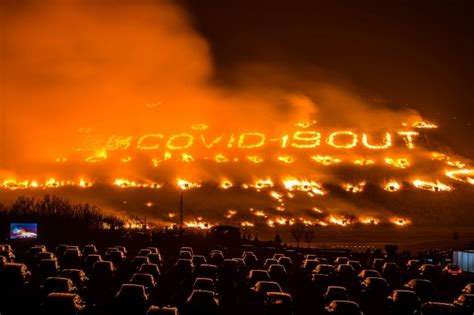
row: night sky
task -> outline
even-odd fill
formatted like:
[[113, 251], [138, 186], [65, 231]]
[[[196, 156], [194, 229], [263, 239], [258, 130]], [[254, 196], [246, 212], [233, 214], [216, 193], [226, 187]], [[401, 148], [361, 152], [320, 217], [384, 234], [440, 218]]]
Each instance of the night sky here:
[[209, 42], [216, 67], [215, 80], [221, 84], [235, 84], [234, 70], [245, 64], [263, 64], [292, 71], [300, 76], [323, 81], [335, 81], [355, 89], [370, 100], [382, 100], [390, 106], [414, 108], [425, 117], [438, 122], [441, 126], [443, 143], [453, 146], [458, 153], [473, 157], [474, 149], [471, 144], [474, 116], [474, 1], [436, 1], [432, 0], [402, 1], [330, 1], [304, 0], [295, 1], [275, 0], [270, 1], [228, 0], [183, 0], [182, 4], [188, 11], [196, 28]]

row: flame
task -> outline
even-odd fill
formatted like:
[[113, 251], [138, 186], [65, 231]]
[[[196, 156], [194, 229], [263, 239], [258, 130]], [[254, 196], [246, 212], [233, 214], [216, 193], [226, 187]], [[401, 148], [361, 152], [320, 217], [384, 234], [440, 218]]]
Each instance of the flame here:
[[198, 219], [183, 222], [184, 224], [187, 228], [196, 229], [207, 230], [213, 227], [214, 226], [210, 223], [202, 221], [202, 218], [196, 218]]
[[225, 163], [229, 161], [227, 157], [222, 154], [217, 154], [216, 156], [215, 154], [214, 160], [218, 163]]
[[294, 162], [296, 160], [291, 156], [278, 156], [277, 158], [278, 160], [283, 162], [287, 164], [290, 164]]
[[473, 185], [474, 185], [474, 169], [455, 169], [457, 170], [453, 170], [447, 171], [445, 172], [446, 176], [452, 179]]
[[413, 129], [414, 128], [421, 129], [437, 129], [438, 127], [437, 125], [432, 123], [423, 121], [419, 121], [412, 124]]
[[254, 184], [249, 186], [252, 187], [253, 187], [258, 190], [265, 188], [270, 188], [274, 186], [274, 185], [271, 179], [269, 178], [265, 178], [267, 179], [260, 179], [256, 180]]
[[260, 163], [262, 163], [264, 161], [261, 157], [257, 156], [247, 156], [246, 158], [250, 161], [257, 164]]
[[440, 181], [433, 182], [425, 181], [418, 179], [417, 179], [413, 181], [413, 185], [417, 188], [424, 190], [435, 192], [451, 191], [452, 187], [440, 182]]
[[400, 158], [396, 159], [390, 158], [386, 157], [388, 158], [385, 158], [385, 163], [391, 165], [395, 167], [404, 169], [410, 166], [410, 162], [405, 158]]
[[460, 169], [462, 169], [466, 167], [466, 164], [460, 161], [454, 161], [448, 160], [446, 163], [451, 166], [456, 167]]
[[295, 178], [289, 177], [285, 179], [284, 178], [283, 183], [284, 187], [289, 191], [295, 191], [293, 190], [301, 191], [309, 193], [311, 192], [318, 195], [323, 195], [326, 193], [322, 190], [322, 186], [318, 183], [314, 181], [306, 180], [307, 179], [299, 180]]
[[182, 153], [181, 156], [181, 161], [186, 162], [186, 163], [193, 162], [194, 160], [193, 156], [189, 154], [185, 153]]
[[201, 184], [198, 182], [193, 182], [183, 179], [178, 178], [177, 181], [177, 186], [182, 190], [187, 190], [201, 187]]
[[89, 163], [95, 163], [103, 161], [107, 159], [107, 151], [104, 149], [97, 152], [93, 155], [86, 158], [85, 161]]
[[411, 223], [411, 221], [409, 219], [397, 217], [393, 217], [389, 219], [389, 221], [397, 226], [398, 226], [402, 227], [407, 225]]
[[341, 160], [337, 158], [331, 156], [327, 156], [315, 155], [316, 156], [312, 156], [311, 159], [318, 163], [328, 166], [329, 165], [337, 164], [341, 162]]
[[231, 181], [227, 179], [222, 179], [220, 183], [220, 187], [223, 189], [228, 189], [232, 187], [233, 187], [233, 183]]
[[374, 217], [368, 216], [366, 217], [359, 217], [358, 221], [363, 224], [369, 224], [376, 225], [380, 223], [380, 220]]
[[348, 192], [357, 193], [363, 192], [366, 184], [365, 180], [356, 184], [353, 184], [347, 183], [343, 185], [344, 190]]
[[395, 192], [400, 190], [402, 186], [401, 185], [400, 183], [395, 180], [390, 180], [384, 184], [384, 190], [388, 191], [389, 192]]
[[114, 181], [114, 185], [118, 186], [122, 188], [135, 187], [136, 185], [136, 183], [127, 179], [119, 178]]
[[375, 164], [375, 161], [368, 159], [358, 159], [353, 161], [353, 163], [356, 165], [362, 166], [371, 165]]
[[229, 209], [227, 212], [226, 216], [224, 216], [228, 219], [230, 219], [237, 214], [237, 211], [235, 210]]
[[252, 223], [248, 221], [242, 221], [241, 223], [240, 221], [240, 226], [243, 227], [254, 227], [254, 223]]
[[347, 218], [331, 215], [330, 215], [328, 219], [328, 222], [334, 224], [342, 226], [346, 226], [351, 224], [350, 220], [346, 219]]

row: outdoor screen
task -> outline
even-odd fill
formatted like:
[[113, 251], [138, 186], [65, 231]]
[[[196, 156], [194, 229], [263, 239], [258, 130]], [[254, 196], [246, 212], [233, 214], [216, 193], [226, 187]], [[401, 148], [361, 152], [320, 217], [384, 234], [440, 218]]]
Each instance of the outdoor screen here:
[[10, 228], [10, 239], [36, 239], [37, 237], [37, 230], [38, 224], [36, 223], [11, 223]]

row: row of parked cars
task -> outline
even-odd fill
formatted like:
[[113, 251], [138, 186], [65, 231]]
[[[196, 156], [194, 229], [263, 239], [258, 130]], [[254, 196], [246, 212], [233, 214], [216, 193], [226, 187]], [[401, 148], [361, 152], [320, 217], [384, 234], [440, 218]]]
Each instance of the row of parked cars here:
[[[214, 249], [206, 255], [196, 254], [192, 247], [177, 248], [174, 254], [163, 256], [156, 247], [151, 246], [139, 249], [133, 256], [124, 246], [113, 246], [100, 253], [94, 245], [86, 245], [81, 248], [64, 244], [57, 246], [54, 252], [50, 252], [44, 245], [33, 246], [17, 260], [11, 245], [0, 245], [0, 314], [21, 314], [26, 309], [47, 314], [234, 314], [353, 314], [474, 314], [474, 283], [465, 283], [469, 278], [456, 266], [448, 263], [444, 268], [415, 259], [407, 260], [401, 268], [397, 262], [381, 258], [372, 259], [369, 265], [349, 257], [341, 256], [331, 259], [313, 254], [287, 253], [276, 250], [257, 255], [254, 251], [245, 250], [238, 257], [226, 258], [231, 250]], [[460, 284], [464, 287], [452, 303], [442, 293], [444, 288], [456, 289]]]

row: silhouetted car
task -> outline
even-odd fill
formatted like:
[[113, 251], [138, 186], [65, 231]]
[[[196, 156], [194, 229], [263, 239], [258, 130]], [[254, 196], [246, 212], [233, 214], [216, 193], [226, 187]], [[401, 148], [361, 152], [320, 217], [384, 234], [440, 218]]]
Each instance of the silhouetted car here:
[[458, 313], [454, 304], [449, 303], [435, 302], [427, 302], [422, 305], [421, 312], [424, 315], [441, 315], [458, 314]]
[[316, 267], [319, 263], [317, 260], [305, 259], [301, 267], [302, 271], [307, 274], [313, 273], [312, 272]]
[[473, 294], [474, 292], [474, 283], [469, 283], [463, 288], [462, 292], [466, 294]]
[[385, 262], [384, 259], [380, 258], [375, 258], [372, 263], [372, 269], [374, 269], [380, 272], [382, 271], [382, 268]]
[[44, 259], [56, 259], [55, 255], [53, 253], [49, 252], [38, 252], [34, 257], [33, 262], [34, 264], [38, 264], [39, 262], [40, 261]]
[[355, 278], [355, 273], [353, 267], [350, 265], [345, 264], [341, 264], [337, 266], [336, 271], [337, 277], [339, 281], [346, 282], [350, 282], [354, 280]]
[[349, 258], [345, 257], [337, 257], [334, 262], [335, 267], [336, 266], [342, 264], [346, 264], [349, 260]]
[[128, 252], [125, 246], [115, 246], [118, 250], [122, 252], [126, 257], [128, 253]]
[[188, 298], [186, 302], [185, 308], [186, 310], [186, 314], [199, 315], [214, 315], [218, 314], [219, 308], [219, 301], [215, 293], [211, 291], [201, 290], [193, 290], [191, 294]]
[[40, 287], [41, 295], [44, 297], [48, 296], [51, 293], [57, 292], [62, 293], [76, 293], [77, 289], [72, 280], [68, 278], [60, 277], [48, 277]]
[[207, 262], [207, 260], [205, 256], [201, 255], [195, 255], [192, 257], [192, 261], [194, 265], [194, 266], [198, 267], [199, 266], [202, 264], [206, 264]]
[[387, 297], [389, 304], [389, 308], [392, 314], [418, 314], [421, 308], [421, 302], [419, 298], [414, 291], [407, 290], [395, 290]]
[[267, 271], [265, 270], [260, 270], [254, 269], [249, 272], [248, 278], [248, 282], [249, 286], [254, 286], [257, 282], [262, 281], [271, 281], [271, 279]]
[[152, 275], [154, 279], [155, 282], [158, 282], [158, 280], [160, 277], [161, 273], [158, 265], [156, 264], [151, 263], [147, 264], [142, 264], [138, 271], [140, 273], [147, 273]]
[[83, 288], [88, 280], [88, 278], [83, 270], [77, 269], [65, 269], [60, 272], [61, 277], [67, 278], [72, 280], [75, 286], [79, 289]]
[[256, 267], [258, 263], [258, 259], [256, 255], [251, 252], [244, 255], [243, 260], [245, 264], [248, 268], [251, 268]]
[[263, 268], [268, 269], [270, 265], [274, 264], [278, 264], [278, 260], [277, 259], [269, 258], [267, 259], [266, 259], [263, 265]]
[[419, 274], [422, 278], [430, 280], [434, 280], [438, 278], [439, 274], [439, 269], [436, 265], [432, 264], [423, 264], [419, 269]]
[[434, 296], [435, 292], [435, 288], [431, 281], [426, 279], [412, 279], [406, 284], [405, 285], [406, 288], [415, 292], [418, 296], [422, 302], [424, 302], [431, 301]]
[[116, 295], [114, 303], [115, 313], [120, 314], [126, 314], [133, 315], [138, 314], [142, 315], [147, 308], [148, 296], [143, 285], [131, 284], [122, 284], [122, 285]]
[[325, 274], [332, 278], [334, 278], [336, 275], [336, 270], [334, 266], [326, 264], [321, 264], [317, 265], [313, 272], [313, 273], [320, 274]]
[[345, 264], [352, 266], [355, 274], [359, 274], [361, 271], [362, 270], [362, 266], [360, 262], [356, 260], [350, 260]]
[[344, 300], [336, 300], [332, 302], [326, 307], [326, 311], [330, 314], [337, 315], [363, 315], [362, 311], [361, 311], [359, 306], [356, 302]]
[[22, 286], [26, 284], [29, 280], [31, 276], [30, 272], [25, 264], [17, 263], [5, 263], [0, 269], [0, 286], [8, 288], [12, 288]]
[[57, 259], [43, 259], [38, 262], [38, 263], [34, 271], [34, 279], [42, 281], [48, 277], [52, 277], [57, 276], [60, 267], [58, 263]]
[[153, 252], [150, 249], [146, 248], [144, 249], [140, 249], [137, 255], [138, 256], [147, 256]]
[[328, 286], [326, 293], [324, 294], [324, 298], [327, 304], [328, 304], [334, 300], [348, 300], [348, 294], [346, 288], [341, 286]]
[[460, 276], [463, 274], [463, 270], [457, 265], [453, 264], [448, 264], [442, 269], [442, 273], [445, 275], [452, 276]]
[[95, 254], [89, 254], [84, 260], [84, 269], [89, 272], [91, 272], [90, 271], [95, 263], [95, 262], [100, 261], [102, 261], [102, 259], [101, 255]]
[[194, 270], [197, 277], [201, 277], [210, 278], [214, 280], [215, 281], [217, 281], [217, 267], [216, 265], [206, 264], [202, 264]]
[[8, 262], [13, 262], [15, 259], [16, 258], [13, 252], [12, 251], [4, 250], [0, 250], [0, 256], [2, 256], [6, 258]]
[[161, 267], [162, 267], [163, 263], [163, 261], [162, 257], [160, 253], [153, 253], [153, 252], [147, 255], [147, 256], [150, 262], [151, 263], [156, 264]]
[[292, 315], [293, 313], [292, 299], [291, 295], [287, 293], [275, 292], [267, 292], [264, 302], [264, 315]]
[[111, 261], [116, 266], [120, 266], [125, 262], [126, 258], [125, 254], [117, 249], [115, 249], [113, 250], [107, 251], [105, 255], [105, 260]]
[[279, 264], [273, 264], [269, 266], [268, 271], [269, 274], [271, 279], [274, 281], [279, 282], [281, 283], [286, 282], [287, 275], [286, 268], [283, 266]]
[[210, 264], [212, 264], [218, 267], [221, 267], [223, 264], [225, 259], [223, 254], [222, 251], [212, 251], [210, 255]]
[[191, 255], [194, 255], [194, 252], [192, 247], [181, 247], [180, 252], [184, 252], [186, 251], [191, 253]]
[[108, 261], [97, 261], [93, 266], [90, 275], [89, 284], [89, 288], [95, 291], [99, 291], [100, 292], [109, 288], [112, 286], [115, 279], [116, 270], [112, 262]]
[[146, 315], [179, 315], [178, 310], [176, 307], [167, 307], [151, 306], [146, 313]]
[[156, 283], [154, 279], [153, 275], [145, 273], [134, 273], [130, 279], [130, 283], [135, 284], [141, 285], [145, 287], [147, 293], [150, 294], [156, 287]]
[[150, 262], [147, 256], [135, 256], [131, 261], [131, 265], [134, 270], [138, 270], [141, 266], [142, 264], [146, 264], [150, 263]]
[[368, 277], [366, 278], [361, 283], [361, 287], [360, 289], [362, 293], [365, 293], [373, 295], [382, 296], [386, 297], [388, 293], [389, 287], [388, 283], [387, 282], [384, 278], [378, 277]]
[[360, 280], [358, 281], [362, 281], [369, 277], [376, 277], [378, 278], [382, 277], [380, 273], [376, 270], [371, 269], [369, 270], [365, 269], [361, 271], [357, 277]]
[[193, 290], [204, 290], [209, 291], [216, 292], [216, 290], [213, 279], [209, 278], [203, 278], [199, 277], [195, 279], [193, 286]]
[[458, 298], [454, 300], [454, 304], [457, 309], [463, 314], [473, 314], [474, 312], [474, 294], [468, 294], [462, 293]]
[[421, 264], [419, 260], [415, 259], [411, 259], [407, 261], [406, 267], [407, 271], [416, 272], [419, 268]]
[[97, 254], [98, 252], [96, 246], [93, 244], [88, 244], [83, 247], [82, 253], [83, 257], [86, 257], [91, 254]]
[[[39, 253], [46, 252], [46, 246], [40, 245], [36, 245], [31, 247], [30, 247], [27, 252], [27, 256], [30, 258], [36, 257], [35, 256]], [[11, 250], [11, 247], [10, 248]]]
[[61, 258], [61, 266], [67, 268], [76, 268], [80, 266], [82, 258], [82, 254], [77, 246], [68, 246]]
[[45, 299], [42, 305], [45, 314], [52, 315], [76, 315], [83, 314], [86, 308], [86, 304], [78, 294], [68, 293], [59, 293], [55, 292], [49, 294]]
[[291, 270], [293, 264], [291, 258], [289, 257], [283, 256], [285, 257], [280, 257], [278, 260], [278, 264], [282, 265], [284, 266], [286, 270]]
[[283, 292], [280, 286], [277, 282], [271, 281], [259, 281], [254, 286], [250, 288], [251, 293], [258, 299], [260, 299], [262, 303], [263, 301], [267, 292]]
[[175, 270], [176, 271], [183, 276], [188, 276], [192, 274], [194, 269], [194, 265], [192, 263], [191, 259], [180, 259], [182, 258], [178, 259], [174, 266]]

